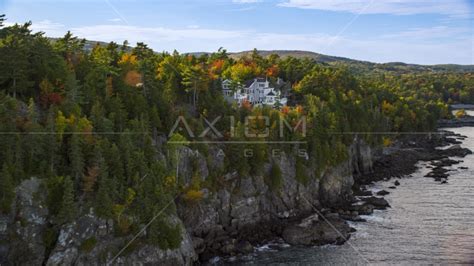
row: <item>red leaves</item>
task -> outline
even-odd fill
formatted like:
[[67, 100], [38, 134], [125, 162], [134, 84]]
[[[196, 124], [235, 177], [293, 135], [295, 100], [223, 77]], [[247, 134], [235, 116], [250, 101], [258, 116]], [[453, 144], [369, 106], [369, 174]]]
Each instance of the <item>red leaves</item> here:
[[46, 108], [52, 105], [59, 105], [64, 101], [63, 96], [58, 93], [54, 92], [50, 92], [52, 93], [43, 93], [40, 97], [40, 99], [42, 106]]

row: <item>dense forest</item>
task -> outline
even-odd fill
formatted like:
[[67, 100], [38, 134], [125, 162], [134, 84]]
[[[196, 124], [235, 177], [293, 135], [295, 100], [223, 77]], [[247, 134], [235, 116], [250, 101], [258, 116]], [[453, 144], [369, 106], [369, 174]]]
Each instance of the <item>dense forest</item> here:
[[[91, 50], [84, 49], [85, 41], [67, 32], [63, 38], [53, 39], [31, 31], [31, 23], [5, 27], [1, 16], [0, 36], [0, 212], [9, 213], [17, 184], [33, 176], [47, 180], [48, 206], [53, 222], [49, 239], [54, 239], [57, 228], [93, 207], [97, 215], [116, 220], [116, 235], [127, 235], [139, 231], [139, 225], [147, 222], [171, 200], [178, 197], [190, 201], [199, 201], [202, 187], [214, 191], [224, 173], [235, 171], [241, 176], [261, 175], [263, 163], [271, 160], [268, 155], [271, 144], [253, 143], [245, 145], [230, 144], [221, 146], [226, 151], [225, 168], [211, 173], [204, 183], [197, 168], [191, 183], [176, 176], [177, 152], [183, 145], [206, 155], [210, 145], [201, 143], [185, 143], [191, 138], [184, 132], [167, 135], [178, 117], [185, 117], [195, 132], [201, 132], [206, 126], [205, 119], [212, 121], [217, 117], [236, 117], [236, 133], [242, 133], [246, 115], [271, 117], [270, 127], [276, 129], [278, 120], [282, 117], [293, 126], [305, 115], [307, 122], [307, 131], [286, 131], [285, 140], [306, 140], [300, 147], [308, 151], [309, 157], [298, 158], [297, 165], [313, 165], [319, 173], [345, 160], [356, 133], [372, 145], [389, 145], [397, 134], [383, 135], [372, 132], [421, 132], [434, 130], [438, 119], [449, 116], [448, 103], [474, 103], [474, 73], [440, 72], [409, 73], [390, 71], [365, 74], [343, 64], [332, 65], [322, 64], [308, 58], [280, 57], [276, 55], [261, 56], [257, 51], [234, 60], [223, 48], [212, 54], [194, 55], [155, 52], [142, 42], [132, 47], [127, 43], [96, 44]], [[230, 104], [222, 97], [221, 83], [225, 78], [241, 83], [256, 77], [266, 77], [273, 82], [280, 78], [290, 85], [291, 105], [277, 108]], [[151, 227], [144, 240], [165, 249], [179, 246], [179, 228], [171, 226], [159, 218]], [[230, 135], [229, 119], [222, 119], [216, 126], [223, 134], [222, 140], [247, 140], [244, 134]], [[275, 191], [281, 186], [279, 169], [275, 165], [266, 181]], [[246, 148], [254, 148], [255, 156], [247, 159], [240, 151]], [[282, 145], [278, 147], [289, 154], [297, 152], [294, 145]], [[308, 182], [308, 177], [297, 169], [297, 180], [302, 183]], [[265, 140], [281, 140], [275, 129]], [[256, 122], [254, 131], [264, 126]], [[175, 212], [172, 204], [166, 211]], [[202, 139], [212, 138], [211, 133]]]

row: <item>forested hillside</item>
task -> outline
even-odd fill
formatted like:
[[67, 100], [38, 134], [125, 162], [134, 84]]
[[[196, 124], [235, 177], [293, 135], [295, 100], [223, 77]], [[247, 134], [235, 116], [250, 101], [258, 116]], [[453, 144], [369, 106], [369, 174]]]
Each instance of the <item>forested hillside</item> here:
[[[374, 72], [392, 72], [400, 74], [404, 73], [439, 72], [474, 72], [474, 65], [457, 65], [453, 64], [437, 65], [426, 65], [408, 64], [400, 62], [380, 63], [375, 63], [334, 56], [327, 55], [306, 51], [279, 50], [261, 51], [259, 49], [258, 54], [264, 57], [275, 54], [281, 57], [281, 58], [292, 57], [299, 59], [309, 58], [316, 62], [328, 65], [345, 65], [351, 67], [352, 70], [359, 73], [370, 74]], [[237, 59], [246, 56], [250, 56], [254, 51], [243, 51], [245, 52], [231, 53], [230, 57]], [[202, 53], [198, 54], [196, 55], [201, 55]]]
[[[355, 132], [373, 146], [388, 145], [396, 135], [371, 134], [371, 132], [434, 131], [438, 119], [450, 116], [447, 104], [453, 102], [474, 103], [474, 77], [472, 72], [431, 72], [401, 73], [379, 70], [369, 75], [356, 72], [353, 65], [337, 64], [322, 64], [308, 58], [280, 57], [274, 54], [263, 57], [256, 52], [234, 59], [223, 49], [211, 54], [196, 56], [173, 53], [156, 53], [143, 43], [139, 43], [131, 49], [125, 44], [96, 45], [89, 51], [83, 48], [86, 42], [68, 33], [62, 38], [52, 41], [41, 33], [32, 33], [29, 23], [0, 28], [0, 212], [9, 214], [14, 197], [14, 189], [20, 182], [33, 176], [46, 180], [47, 201], [51, 223], [51, 236], [45, 238], [46, 243], [55, 237], [58, 228], [92, 207], [98, 216], [113, 219], [117, 236], [134, 234], [172, 199], [177, 197], [187, 201], [200, 201], [203, 187], [213, 191], [219, 186], [223, 174], [234, 171], [240, 176], [260, 175], [265, 162], [271, 161], [268, 155], [270, 144], [223, 145], [226, 155], [224, 168], [210, 173], [210, 177], [203, 182], [196, 166], [191, 183], [176, 175], [177, 152], [183, 144], [207, 156], [211, 144], [185, 143], [192, 139], [184, 131], [167, 136], [177, 118], [183, 115], [195, 132], [201, 132], [206, 126], [204, 119], [213, 120], [219, 116], [237, 118], [235, 132], [242, 133], [244, 120], [247, 115], [266, 115], [271, 118], [269, 141], [279, 141], [277, 120], [282, 116], [293, 125], [306, 115], [308, 125], [306, 137], [299, 131], [285, 133], [285, 140], [306, 140], [301, 146], [309, 151], [309, 159], [298, 158], [297, 166], [312, 165], [320, 173], [346, 159], [348, 146], [353, 142]], [[291, 84], [291, 106], [276, 109], [228, 104], [222, 97], [221, 81], [227, 79], [242, 82], [256, 77], [268, 77], [274, 83], [278, 77]], [[179, 246], [181, 228], [170, 225], [159, 217], [142, 240], [165, 249]], [[216, 126], [225, 136], [219, 140], [246, 140], [243, 134], [229, 135], [229, 120], [223, 119]], [[281, 188], [279, 169], [275, 166], [266, 180], [275, 191]], [[310, 178], [297, 168], [297, 180], [304, 184]], [[255, 156], [247, 159], [241, 152], [245, 148], [254, 148]], [[290, 154], [296, 152], [293, 145], [278, 146]], [[169, 139], [180, 141], [184, 144], [168, 143]], [[167, 213], [175, 212], [172, 204]], [[200, 140], [211, 139], [210, 134]], [[256, 130], [265, 125], [254, 125]]]

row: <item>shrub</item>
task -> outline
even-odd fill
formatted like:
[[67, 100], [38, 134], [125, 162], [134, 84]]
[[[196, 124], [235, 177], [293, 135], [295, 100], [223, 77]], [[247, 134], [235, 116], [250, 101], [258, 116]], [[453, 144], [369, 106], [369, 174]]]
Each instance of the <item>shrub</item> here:
[[458, 110], [455, 114], [455, 117], [459, 119], [459, 118], [463, 118], [463, 117], [467, 116], [467, 114], [465, 110], [463, 109]]
[[193, 202], [197, 202], [201, 200], [202, 200], [203, 196], [203, 192], [199, 190], [191, 189], [185, 193], [184, 198], [186, 201]]
[[59, 235], [59, 232], [53, 228], [47, 228], [44, 232], [42, 236], [43, 244], [47, 252], [51, 251], [55, 246], [57, 239]]
[[392, 145], [393, 143], [393, 142], [390, 138], [386, 137], [383, 137], [383, 145], [384, 147], [388, 147]]
[[152, 223], [149, 229], [148, 235], [148, 239], [150, 243], [154, 245], [158, 245], [161, 249], [165, 250], [169, 249], [172, 250], [180, 247], [182, 238], [181, 235], [181, 228], [179, 224], [173, 225], [170, 224], [163, 219], [159, 218]]
[[280, 189], [282, 187], [283, 181], [280, 166], [279, 168], [278, 164], [274, 163], [272, 166], [271, 170], [270, 175], [265, 178], [265, 182], [269, 187], [272, 191], [276, 191]]
[[97, 243], [97, 239], [94, 237], [90, 237], [82, 242], [79, 248], [82, 251], [87, 253], [91, 252], [96, 245]]
[[304, 185], [307, 185], [310, 180], [310, 178], [307, 174], [305, 168], [305, 167], [301, 159], [297, 159], [296, 164], [296, 180], [299, 182]]

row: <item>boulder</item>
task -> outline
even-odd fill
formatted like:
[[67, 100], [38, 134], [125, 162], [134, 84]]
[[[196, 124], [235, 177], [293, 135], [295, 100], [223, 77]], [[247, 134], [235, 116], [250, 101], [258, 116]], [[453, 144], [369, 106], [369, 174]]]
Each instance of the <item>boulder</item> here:
[[369, 204], [363, 204], [361, 205], [355, 205], [351, 206], [351, 210], [356, 211], [360, 215], [371, 215], [373, 213], [374, 207], [373, 205]]
[[389, 204], [384, 198], [372, 197], [368, 197], [370, 198], [364, 198], [363, 201], [374, 206], [374, 208], [379, 209], [385, 209], [391, 206]]
[[342, 244], [350, 238], [351, 227], [342, 219], [334, 216], [332, 217], [327, 217], [324, 219], [320, 219], [310, 224], [302, 223], [294, 225], [291, 225], [285, 228], [282, 234], [283, 239], [289, 244], [294, 245], [313, 246], [311, 245]]

